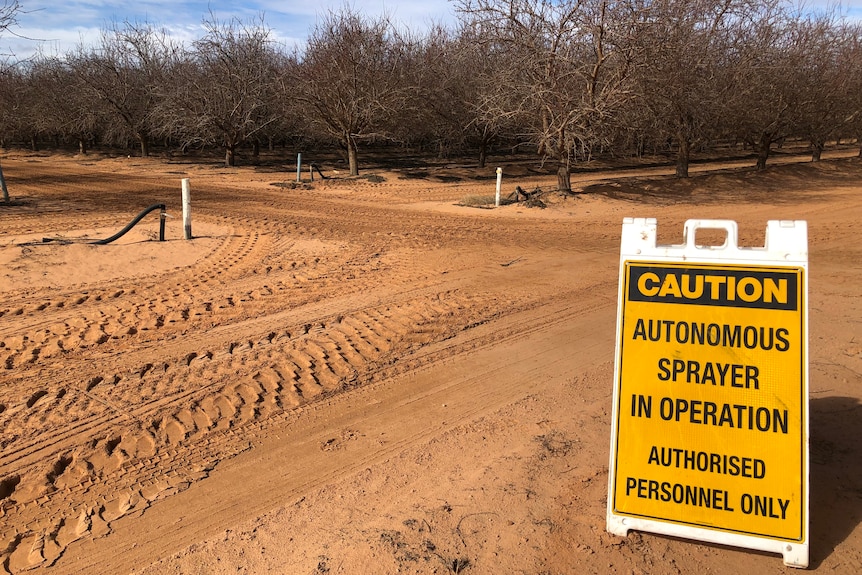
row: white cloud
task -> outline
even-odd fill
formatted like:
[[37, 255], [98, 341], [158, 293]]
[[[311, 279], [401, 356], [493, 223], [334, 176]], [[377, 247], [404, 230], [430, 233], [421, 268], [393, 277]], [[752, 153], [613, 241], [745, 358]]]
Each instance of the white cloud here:
[[[81, 43], [92, 44], [98, 42], [100, 29], [113, 22], [146, 21], [167, 28], [177, 39], [186, 41], [200, 36], [201, 22], [212, 12], [220, 20], [236, 17], [245, 22], [262, 14], [273, 33], [273, 38], [287, 45], [305, 41], [318, 16], [330, 10], [339, 10], [344, 6], [369, 15], [388, 14], [395, 23], [416, 31], [425, 30], [430, 23], [441, 22], [450, 24], [456, 21], [453, 3], [448, 0], [321, 0], [247, 0], [238, 3], [216, 2], [208, 0], [72, 0], [21, 0], [23, 12], [18, 16], [17, 36], [7, 32], [0, 40], [0, 54], [12, 51], [20, 57], [29, 55], [40, 48], [47, 53], [62, 54]], [[862, 20], [862, 0], [844, 0], [841, 4], [843, 13], [853, 20]], [[833, 0], [799, 0], [802, 7], [818, 10], [834, 4]]]
[[19, 57], [30, 55], [39, 48], [50, 53], [64, 53], [80, 43], [94, 43], [98, 41], [100, 29], [114, 22], [133, 21], [154, 23], [174, 32], [176, 39], [187, 40], [198, 36], [194, 31], [199, 29], [201, 22], [212, 13], [220, 20], [236, 17], [244, 21], [248, 21], [262, 14], [275, 39], [290, 45], [297, 41], [303, 42], [319, 14], [345, 6], [372, 15], [387, 13], [396, 21], [416, 30], [422, 29], [432, 21], [453, 20], [451, 4], [446, 0], [409, 1], [357, 0], [347, 4], [342, 0], [325, 0], [321, 2], [289, 0], [247, 0], [241, 3], [214, 3], [208, 0], [73, 0], [22, 0], [23, 11], [18, 17], [19, 26], [15, 31], [20, 38], [7, 33], [0, 41], [0, 53], [8, 51], [9, 46]]

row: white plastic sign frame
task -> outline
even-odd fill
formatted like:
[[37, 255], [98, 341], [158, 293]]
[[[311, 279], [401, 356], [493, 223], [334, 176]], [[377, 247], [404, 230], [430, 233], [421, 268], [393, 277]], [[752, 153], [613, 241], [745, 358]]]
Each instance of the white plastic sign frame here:
[[[786, 565], [807, 568], [809, 561], [808, 271], [807, 222], [769, 220], [764, 248], [739, 248], [737, 223], [730, 220], [687, 220], [682, 245], [657, 246], [657, 220], [650, 218], [625, 218], [622, 231], [607, 518], [607, 531], [620, 536], [636, 530], [781, 554]], [[697, 246], [698, 230], [724, 231], [727, 239], [719, 246]]]

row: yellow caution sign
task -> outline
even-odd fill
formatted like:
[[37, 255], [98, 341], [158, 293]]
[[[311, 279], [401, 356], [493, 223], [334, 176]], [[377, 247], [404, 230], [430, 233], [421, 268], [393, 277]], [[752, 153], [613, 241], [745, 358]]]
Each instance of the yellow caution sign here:
[[[683, 246], [656, 246], [655, 220], [627, 219], [623, 227], [613, 421], [607, 518], [609, 531], [622, 535], [633, 529], [781, 553], [787, 565], [808, 566], [808, 396], [807, 373], [807, 230], [804, 222], [768, 222], [766, 248], [737, 248], [735, 221], [687, 221]], [[695, 238], [699, 228], [724, 229], [728, 238], [723, 246], [698, 247]]]

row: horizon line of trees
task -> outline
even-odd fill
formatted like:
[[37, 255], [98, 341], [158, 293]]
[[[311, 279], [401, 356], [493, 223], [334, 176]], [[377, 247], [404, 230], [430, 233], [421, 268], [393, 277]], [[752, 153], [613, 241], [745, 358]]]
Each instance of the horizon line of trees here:
[[179, 44], [155, 24], [126, 22], [105, 27], [96, 46], [81, 45], [61, 56], [37, 56], [24, 61], [0, 63], [0, 146], [75, 143], [82, 154], [93, 145], [137, 146], [145, 157], [156, 142], [176, 149], [221, 148], [227, 165], [235, 165], [238, 147], [270, 148], [279, 143], [338, 146], [354, 175], [358, 175], [362, 145], [385, 142], [441, 155], [475, 153], [481, 168], [493, 146], [531, 145], [542, 159], [555, 164], [559, 189], [569, 191], [573, 167], [603, 154], [640, 155], [652, 151], [675, 154], [676, 176], [687, 177], [691, 157], [721, 142], [744, 143], [756, 152], [758, 169], [764, 169], [773, 148], [789, 137], [807, 141], [816, 162], [828, 141], [862, 137], [862, 27], [832, 11], [800, 14], [785, 0], [454, 0], [459, 23], [452, 29], [437, 25], [421, 35], [398, 27], [386, 16], [369, 17], [347, 6], [322, 16], [312, 30], [304, 47], [287, 48], [276, 43], [262, 16], [252, 21], [205, 19], [203, 35], [188, 45]]

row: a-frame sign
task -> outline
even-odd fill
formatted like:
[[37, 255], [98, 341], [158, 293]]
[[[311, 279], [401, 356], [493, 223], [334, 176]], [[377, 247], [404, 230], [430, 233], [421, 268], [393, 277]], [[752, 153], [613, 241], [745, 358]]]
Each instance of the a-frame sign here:
[[[689, 220], [685, 225], [683, 245], [657, 246], [655, 219], [627, 219], [623, 222], [607, 517], [607, 530], [622, 537], [630, 530], [640, 530], [782, 554], [785, 564], [807, 568], [809, 537], [807, 226], [805, 221], [769, 221], [764, 248], [739, 248], [736, 222], [725, 220]], [[719, 229], [727, 234], [723, 246], [698, 246], [696, 236], [702, 229]]]

